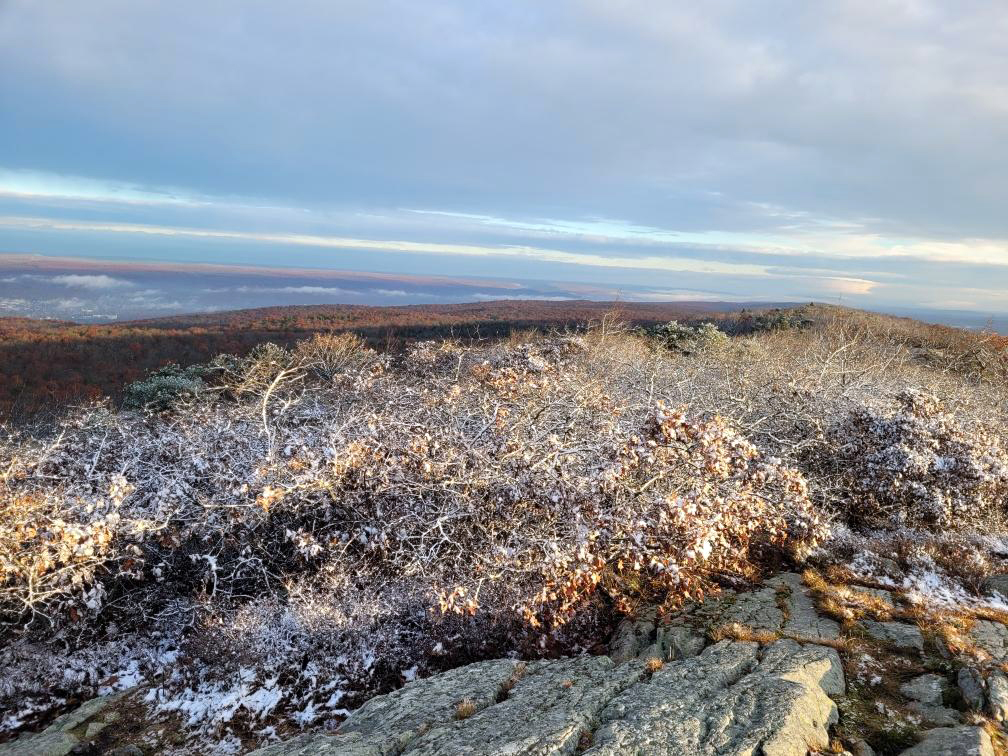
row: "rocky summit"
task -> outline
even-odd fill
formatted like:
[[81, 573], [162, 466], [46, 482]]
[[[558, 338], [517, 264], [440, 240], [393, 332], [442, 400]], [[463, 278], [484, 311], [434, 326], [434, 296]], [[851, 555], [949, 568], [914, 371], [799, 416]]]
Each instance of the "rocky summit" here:
[[[902, 612], [900, 591], [853, 585], [842, 588], [855, 602], [867, 596], [902, 619], [839, 622], [823, 609], [827, 592], [811, 589], [799, 574], [783, 573], [750, 590], [728, 591], [665, 619], [652, 611], [620, 624], [605, 655], [526, 661], [505, 659], [478, 662], [409, 683], [390, 693], [372, 698], [333, 730], [303, 733], [254, 750], [255, 756], [363, 756], [481, 754], [635, 754], [804, 756], [809, 753], [993, 755], [1002, 752], [1000, 722], [1008, 708], [1008, 684], [1001, 668], [1008, 628], [992, 619], [975, 623], [971, 637], [993, 666], [967, 663], [932, 633], [924, 632]], [[0, 754], [110, 753], [122, 756], [173, 751], [171, 733], [124, 724], [122, 713], [145, 694], [140, 689], [90, 701], [42, 731], [0, 747]]]

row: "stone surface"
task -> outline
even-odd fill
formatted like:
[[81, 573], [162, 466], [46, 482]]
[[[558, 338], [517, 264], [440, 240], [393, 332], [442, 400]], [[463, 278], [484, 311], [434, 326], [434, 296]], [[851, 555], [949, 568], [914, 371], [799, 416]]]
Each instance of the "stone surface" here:
[[84, 734], [85, 739], [91, 739], [95, 737], [104, 729], [109, 725], [105, 722], [99, 721], [88, 724]]
[[492, 705], [502, 696], [507, 683], [521, 674], [525, 666], [515, 660], [497, 660], [469, 665], [428, 678], [412, 682], [391, 693], [371, 699], [355, 712], [340, 728], [341, 733], [359, 733], [377, 741], [381, 737], [388, 741], [388, 748], [399, 750], [420, 733], [431, 728], [454, 720], [458, 704], [464, 700], [469, 700], [478, 711]]
[[644, 665], [614, 665], [607, 657], [583, 657], [530, 664], [528, 673], [514, 687], [507, 699], [468, 718], [431, 729], [411, 744], [404, 753], [413, 756], [429, 756], [465, 753], [482, 754], [527, 754], [572, 753], [585, 734], [590, 732], [604, 706], [624, 689], [641, 679]]
[[735, 600], [725, 607], [720, 616], [721, 621], [725, 623], [737, 622], [754, 629], [774, 631], [778, 631], [782, 628], [784, 621], [784, 614], [777, 601], [777, 588], [769, 585], [747, 593], [736, 594]]
[[863, 620], [862, 624], [869, 635], [876, 639], [892, 645], [901, 650], [923, 650], [923, 638], [921, 632], [916, 626], [898, 622], [880, 622], [872, 620]]
[[995, 659], [999, 661], [1008, 661], [1008, 629], [1003, 624], [988, 620], [977, 620], [970, 631], [970, 635], [974, 643]]
[[72, 711], [59, 717], [47, 728], [40, 733], [23, 735], [16, 740], [5, 744], [0, 744], [0, 756], [64, 756], [105, 727], [105, 722], [100, 719], [105, 709], [123, 696], [126, 692], [91, 699]]
[[249, 756], [395, 756], [399, 751], [392, 747], [387, 740], [375, 743], [359, 732], [345, 735], [331, 735], [305, 734], [255, 751]]
[[863, 739], [857, 739], [851, 743], [851, 750], [852, 756], [875, 756], [875, 750]]
[[959, 670], [957, 677], [957, 683], [964, 700], [969, 707], [977, 711], [982, 711], [985, 703], [985, 696], [982, 679], [977, 671], [968, 667], [964, 667]]
[[988, 711], [992, 718], [998, 721], [1005, 721], [1008, 717], [1008, 680], [1003, 673], [993, 673], [988, 677], [987, 686]]
[[[836, 721], [837, 709], [830, 696], [840, 696], [844, 689], [843, 671], [836, 650], [784, 640], [762, 649], [755, 644], [725, 640], [695, 656], [670, 662], [649, 675], [641, 659], [616, 665], [609, 657], [584, 657], [528, 663], [520, 677], [513, 676], [518, 664], [511, 661], [479, 663], [407, 685], [402, 690], [374, 699], [347, 718], [336, 735], [307, 735], [254, 752], [259, 756], [392, 756], [448, 756], [454, 754], [626, 754], [751, 754], [760, 751], [768, 756], [804, 756], [809, 749], [828, 745], [827, 728]], [[455, 709], [464, 689], [478, 709], [471, 716], [457, 720]]]
[[941, 705], [944, 693], [948, 686], [945, 678], [939, 674], [930, 673], [919, 676], [908, 682], [903, 684], [900, 688], [901, 693], [908, 698], [926, 705]]
[[4, 756], [66, 756], [79, 742], [77, 738], [67, 733], [61, 731], [47, 732], [36, 735], [23, 736], [12, 742], [0, 745], [0, 753]]
[[784, 573], [767, 581], [767, 584], [785, 590], [787, 595], [783, 599], [788, 616], [782, 627], [784, 632], [807, 638], [822, 640], [834, 640], [839, 637], [840, 627], [838, 623], [828, 618], [819, 615], [805, 585], [800, 575], [793, 573]]
[[618, 664], [635, 658], [643, 653], [653, 642], [656, 632], [656, 621], [655, 610], [653, 609], [640, 617], [623, 619], [619, 624], [610, 643], [609, 656]]
[[828, 695], [841, 695], [844, 686], [842, 669], [836, 650], [781, 640], [762, 651], [753, 643], [723, 641], [705, 650], [700, 656], [663, 667], [649, 681], [633, 685], [614, 699], [602, 713], [600, 727], [587, 754], [747, 754], [762, 752], [768, 756], [803, 755], [811, 748], [824, 748], [828, 743], [827, 729], [837, 718], [837, 708]]
[[912, 711], [920, 715], [923, 721], [935, 726], [942, 727], [960, 724], [961, 718], [956, 710], [940, 705], [926, 704], [916, 701], [910, 703], [908, 708]]
[[983, 583], [983, 589], [989, 593], [998, 593], [1005, 597], [1008, 597], [1008, 574], [994, 574], [985, 579]]
[[109, 696], [105, 697], [98, 697], [88, 700], [76, 709], [58, 718], [47, 728], [46, 732], [59, 730], [65, 732], [71, 731], [100, 714], [108, 705], [118, 698], [118, 696]]
[[659, 629], [659, 642], [667, 654], [664, 658], [675, 660], [693, 657], [701, 653], [707, 644], [706, 635], [690, 625], [680, 625], [678, 626], [670, 626]]
[[989, 736], [981, 727], [967, 726], [939, 728], [928, 731], [922, 741], [915, 746], [902, 752], [902, 756], [994, 756], [994, 750]]

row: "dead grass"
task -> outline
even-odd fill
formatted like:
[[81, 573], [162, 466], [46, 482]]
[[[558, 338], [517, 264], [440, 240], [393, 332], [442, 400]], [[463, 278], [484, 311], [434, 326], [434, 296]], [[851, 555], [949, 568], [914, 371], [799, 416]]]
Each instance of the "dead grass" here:
[[1008, 737], [1003, 729], [996, 723], [985, 717], [978, 723], [987, 733], [990, 736], [995, 756], [1008, 756]]
[[648, 672], [653, 674], [655, 672], [663, 668], [665, 663], [662, 659], [655, 657], [651, 657], [645, 662], [645, 667]]
[[753, 628], [737, 621], [716, 626], [708, 634], [713, 643], [726, 639], [747, 642], [755, 642], [761, 645], [767, 645], [782, 639], [790, 639], [802, 644], [810, 644], [827, 646], [843, 652], [848, 652], [854, 647], [854, 641], [849, 638], [827, 639], [802, 635], [794, 633]]
[[455, 718], [458, 720], [463, 720], [468, 718], [475, 714], [477, 710], [476, 704], [471, 699], [465, 698], [457, 703], [455, 713]]
[[780, 633], [766, 630], [755, 629], [738, 622], [731, 622], [714, 627], [708, 634], [713, 643], [728, 639], [745, 642], [755, 642], [765, 646], [782, 638]]
[[514, 687], [525, 675], [527, 671], [527, 663], [523, 661], [517, 663], [512, 673], [506, 681], [502, 684], [497, 697], [498, 703], [504, 700], [509, 696], [511, 691]]

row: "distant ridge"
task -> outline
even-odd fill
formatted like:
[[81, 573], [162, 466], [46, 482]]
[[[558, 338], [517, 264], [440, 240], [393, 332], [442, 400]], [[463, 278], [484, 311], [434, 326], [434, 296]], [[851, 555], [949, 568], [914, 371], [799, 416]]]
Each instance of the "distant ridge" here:
[[353, 330], [377, 348], [388, 349], [412, 341], [435, 338], [500, 338], [516, 330], [565, 327], [597, 321], [610, 312], [627, 322], [643, 325], [674, 320], [719, 319], [743, 309], [765, 309], [788, 304], [691, 301], [652, 303], [575, 300], [507, 300], [474, 303], [400, 306], [328, 305], [282, 306], [94, 324], [16, 317], [0, 318], [0, 417], [22, 417], [65, 403], [117, 395], [123, 386], [172, 361], [184, 366], [208, 360], [219, 353], [243, 354], [258, 344], [269, 341], [289, 345], [315, 332]]

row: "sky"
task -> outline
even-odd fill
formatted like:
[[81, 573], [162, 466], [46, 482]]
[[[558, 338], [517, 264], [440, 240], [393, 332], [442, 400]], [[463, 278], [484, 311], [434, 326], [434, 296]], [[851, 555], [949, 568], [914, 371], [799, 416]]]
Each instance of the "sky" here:
[[[1008, 4], [988, 1], [842, 0], [826, 3], [726, 0], [699, 2], [626, 0], [459, 2], [184, 0], [158, 3], [133, 0], [0, 0], [0, 253], [98, 260], [281, 267], [522, 281], [536, 291], [587, 291], [599, 297], [827, 301], [880, 309], [923, 308], [1005, 313], [1008, 303]], [[16, 298], [25, 280], [11, 273], [0, 280], [0, 300]]]

